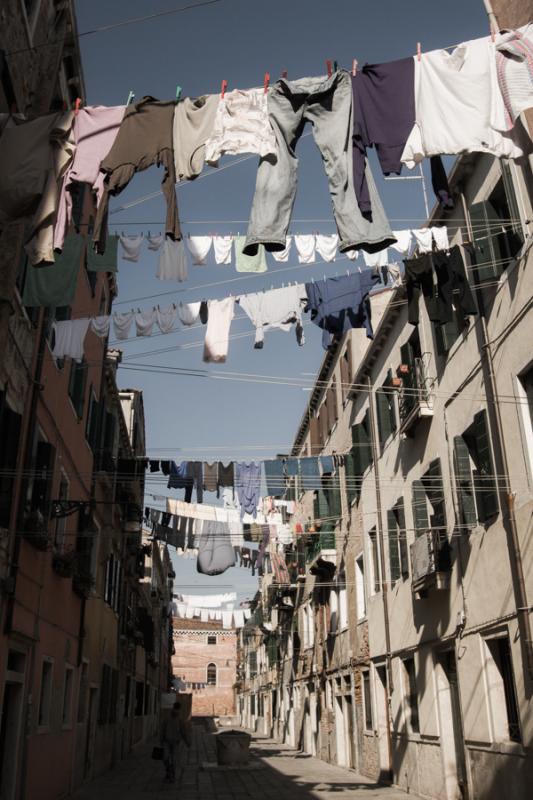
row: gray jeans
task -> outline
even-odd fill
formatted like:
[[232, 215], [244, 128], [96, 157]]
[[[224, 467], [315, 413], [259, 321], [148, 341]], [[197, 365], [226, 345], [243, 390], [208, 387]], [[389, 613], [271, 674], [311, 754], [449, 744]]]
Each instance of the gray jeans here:
[[308, 120], [311, 124], [314, 138], [324, 161], [342, 251], [360, 248], [372, 252], [382, 249], [395, 241], [368, 166], [367, 175], [372, 211], [371, 221], [362, 216], [355, 194], [353, 176], [353, 147], [352, 88], [349, 73], [337, 70], [331, 77], [309, 77], [294, 81], [280, 80], [269, 89], [268, 100], [269, 117], [275, 133], [278, 147], [277, 159], [268, 156], [260, 160], [247, 238], [244, 253], [254, 255], [259, 244], [264, 244], [268, 250], [280, 250], [286, 247], [286, 237], [296, 193], [298, 160], [294, 149]]

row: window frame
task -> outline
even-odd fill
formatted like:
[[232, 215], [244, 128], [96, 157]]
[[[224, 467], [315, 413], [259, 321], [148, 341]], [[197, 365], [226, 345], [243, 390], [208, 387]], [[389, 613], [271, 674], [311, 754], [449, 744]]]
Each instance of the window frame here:
[[366, 669], [361, 669], [361, 679], [362, 687], [361, 695], [363, 707], [363, 720], [364, 732], [368, 734], [374, 734], [374, 716], [372, 704], [372, 689], [371, 668]]
[[[420, 734], [420, 707], [418, 695], [416, 662], [414, 653], [411, 655], [400, 659], [402, 667], [402, 678], [403, 700], [407, 730], [411, 734]], [[412, 664], [412, 670], [407, 666]]]
[[[501, 630], [482, 637], [483, 657], [483, 668], [485, 681], [486, 697], [489, 713], [491, 739], [495, 742], [510, 743], [521, 745], [523, 741], [522, 728], [513, 661], [511, 638], [508, 630]], [[493, 648], [504, 641], [506, 642], [509, 659], [507, 665], [509, 672], [506, 677], [498, 664]], [[512, 720], [510, 713], [513, 709], [517, 719]], [[511, 726], [516, 726], [516, 734], [512, 735]], [[504, 728], [507, 735], [501, 735]], [[496, 655], [501, 658], [501, 652]], [[514, 709], [509, 708], [514, 705]]]
[[[73, 718], [73, 700], [74, 678], [75, 668], [71, 665], [67, 663], [65, 667], [63, 685], [63, 694], [61, 720], [62, 720], [61, 726], [63, 730], [72, 728]], [[67, 710], [68, 712], [67, 716], [64, 715]]]
[[[215, 688], [219, 686], [218, 675], [219, 671], [216, 662], [209, 662], [206, 667], [206, 686], [214, 686]], [[212, 680], [213, 670], [214, 668], [214, 681]], [[210, 675], [210, 670], [211, 672], [211, 678]]]
[[[37, 710], [37, 733], [41, 733], [48, 732], [51, 728], [51, 715], [53, 695], [53, 686], [55, 661], [53, 657], [43, 655], [41, 662], [41, 675], [39, 693], [39, 704]], [[47, 677], [46, 695], [43, 693], [45, 666], [47, 667]]]
[[362, 553], [354, 559], [355, 567], [356, 613], [357, 622], [359, 623], [366, 619], [367, 615], [367, 601], [366, 590], [365, 573], [364, 554]]

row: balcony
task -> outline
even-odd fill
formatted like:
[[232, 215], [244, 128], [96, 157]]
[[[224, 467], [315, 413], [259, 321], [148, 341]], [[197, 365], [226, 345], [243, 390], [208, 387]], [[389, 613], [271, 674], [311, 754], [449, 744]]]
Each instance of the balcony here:
[[432, 391], [433, 381], [428, 375], [422, 358], [414, 358], [413, 364], [403, 364], [398, 368], [397, 373], [402, 382], [399, 388], [399, 399], [400, 433], [407, 433], [420, 419], [434, 417], [434, 395]]
[[324, 571], [335, 572], [337, 557], [335, 535], [332, 531], [311, 534], [311, 540], [308, 546], [307, 555], [307, 560], [309, 571], [315, 575]]
[[449, 589], [451, 565], [449, 544], [445, 534], [441, 531], [429, 530], [416, 538], [410, 548], [412, 571], [412, 593], [422, 595], [430, 588], [442, 590]]

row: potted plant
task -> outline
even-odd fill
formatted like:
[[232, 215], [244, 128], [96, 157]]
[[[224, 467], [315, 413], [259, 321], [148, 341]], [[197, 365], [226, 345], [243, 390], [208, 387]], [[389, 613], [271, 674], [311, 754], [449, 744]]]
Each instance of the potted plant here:
[[74, 550], [70, 549], [62, 552], [56, 552], [53, 554], [52, 565], [55, 572], [61, 577], [72, 577], [74, 573], [76, 558], [76, 554]]

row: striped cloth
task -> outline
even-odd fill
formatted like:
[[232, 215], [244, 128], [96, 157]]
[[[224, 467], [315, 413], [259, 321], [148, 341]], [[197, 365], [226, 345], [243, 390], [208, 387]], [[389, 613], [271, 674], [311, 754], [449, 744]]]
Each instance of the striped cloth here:
[[529, 108], [533, 108], [533, 25], [528, 25], [515, 31], [510, 31], [500, 36], [496, 44], [496, 68], [500, 90], [504, 101], [506, 122], [508, 130], [512, 129], [520, 113]]

